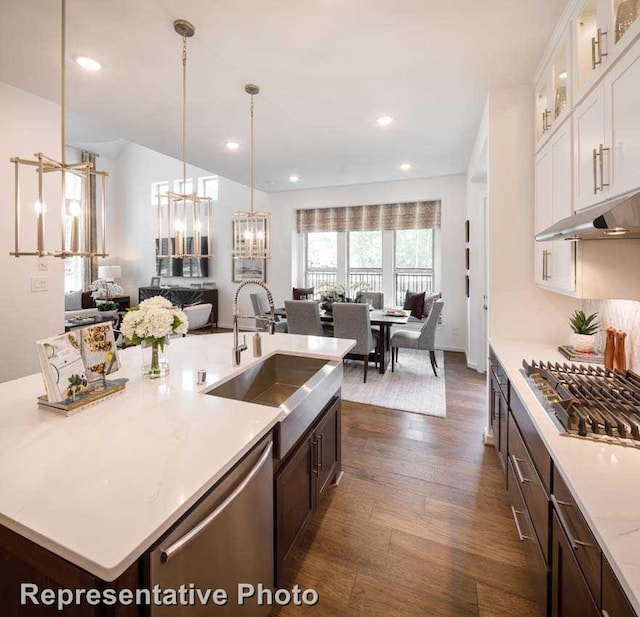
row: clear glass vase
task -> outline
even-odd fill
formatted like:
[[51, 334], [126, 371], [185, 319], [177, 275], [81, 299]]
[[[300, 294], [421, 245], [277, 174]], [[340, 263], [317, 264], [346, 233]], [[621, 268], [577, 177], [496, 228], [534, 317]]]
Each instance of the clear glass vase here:
[[143, 341], [141, 345], [142, 355], [142, 376], [150, 379], [155, 379], [163, 377], [169, 374], [170, 370], [170, 365], [167, 353], [170, 340], [168, 336], [163, 339], [157, 339], [150, 343]]

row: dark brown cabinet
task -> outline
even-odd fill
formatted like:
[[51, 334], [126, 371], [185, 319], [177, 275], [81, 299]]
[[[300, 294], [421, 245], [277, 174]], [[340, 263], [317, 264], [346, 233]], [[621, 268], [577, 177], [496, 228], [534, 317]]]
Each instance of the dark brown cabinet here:
[[551, 617], [600, 617], [600, 612], [576, 559], [570, 542], [554, 512], [552, 522], [551, 613]]
[[636, 617], [636, 613], [630, 604], [613, 571], [607, 561], [603, 559], [602, 574], [602, 617]]
[[281, 585], [289, 556], [296, 539], [316, 510], [319, 500], [331, 484], [337, 480], [341, 472], [340, 423], [340, 398], [334, 398], [320, 415], [319, 419], [294, 449], [280, 465], [275, 475], [276, 575], [276, 586]]
[[500, 386], [496, 375], [492, 372], [490, 380], [490, 405], [491, 425], [494, 438], [494, 446], [499, 459], [506, 473], [506, 468], [508, 433], [508, 405]]

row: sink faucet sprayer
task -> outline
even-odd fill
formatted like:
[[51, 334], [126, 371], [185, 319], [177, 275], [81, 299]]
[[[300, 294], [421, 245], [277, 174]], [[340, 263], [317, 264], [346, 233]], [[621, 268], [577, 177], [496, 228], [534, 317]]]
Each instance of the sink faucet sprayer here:
[[[275, 307], [272, 292], [264, 282], [257, 280], [247, 280], [240, 284], [236, 290], [233, 302], [233, 333], [234, 337], [233, 356], [233, 362], [235, 366], [240, 365], [242, 352], [247, 349], [246, 336], [243, 336], [243, 343], [239, 344], [239, 327], [238, 322], [240, 318], [248, 318], [267, 322], [269, 334], [273, 335], [275, 332]], [[238, 314], [238, 298], [241, 290], [247, 285], [256, 285], [264, 289], [267, 295], [267, 299], [269, 304], [270, 316], [264, 316], [242, 315]]]

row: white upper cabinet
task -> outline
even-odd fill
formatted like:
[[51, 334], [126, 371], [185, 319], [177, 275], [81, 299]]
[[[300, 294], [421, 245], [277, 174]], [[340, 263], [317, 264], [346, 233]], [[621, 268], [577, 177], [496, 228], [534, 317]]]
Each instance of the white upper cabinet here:
[[570, 31], [567, 27], [565, 32], [554, 49], [549, 60], [543, 69], [536, 84], [536, 140], [539, 148], [543, 145], [556, 127], [562, 123], [570, 111], [572, 99], [571, 94], [570, 59]]
[[[571, 120], [567, 121], [560, 125], [536, 157], [535, 169], [536, 203], [535, 224], [536, 232], [540, 232], [554, 223], [571, 215], [573, 210], [572, 201], [573, 194], [572, 185], [572, 135]], [[535, 256], [535, 280], [538, 285], [552, 290], [570, 294], [575, 293], [575, 264], [573, 243], [562, 240], [536, 243]]]
[[575, 60], [573, 73], [575, 92], [575, 101], [579, 102], [614, 61], [634, 40], [640, 33], [640, 2], [636, 0], [585, 0], [579, 4], [573, 22], [573, 52]]
[[574, 132], [575, 210], [580, 210], [604, 200], [608, 193], [605, 165], [608, 161], [609, 150], [606, 141], [605, 110], [605, 91], [604, 86], [600, 85], [585, 99], [576, 108], [573, 116]]
[[605, 180], [610, 179], [609, 193], [613, 196], [638, 188], [640, 184], [640, 44], [634, 46], [611, 70], [604, 80], [607, 132], [610, 142], [610, 157], [605, 156], [604, 173], [609, 175]]

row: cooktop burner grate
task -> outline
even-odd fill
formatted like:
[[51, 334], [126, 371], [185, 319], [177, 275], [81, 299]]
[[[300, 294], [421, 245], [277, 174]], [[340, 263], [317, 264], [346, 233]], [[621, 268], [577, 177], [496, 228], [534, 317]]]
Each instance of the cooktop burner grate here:
[[640, 447], [640, 376], [630, 371], [611, 371], [600, 366], [593, 366], [561, 363], [529, 362], [523, 361], [523, 368], [531, 386], [541, 394], [543, 401], [554, 414], [569, 435]]

